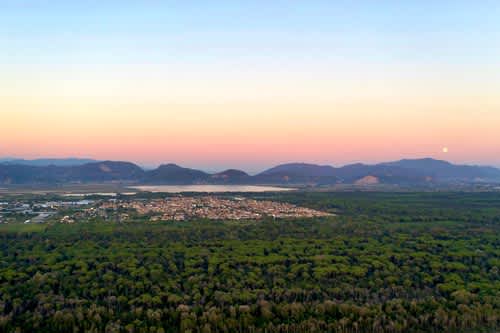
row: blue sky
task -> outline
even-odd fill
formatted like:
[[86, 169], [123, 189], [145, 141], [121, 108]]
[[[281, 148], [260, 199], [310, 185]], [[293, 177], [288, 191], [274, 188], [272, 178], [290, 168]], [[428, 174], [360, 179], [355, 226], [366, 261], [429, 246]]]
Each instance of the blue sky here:
[[4, 50], [0, 56], [0, 63], [117, 63], [163, 63], [177, 57], [200, 61], [237, 57], [260, 59], [264, 57], [296, 62], [318, 61], [327, 63], [333, 59], [345, 57], [361, 61], [454, 62], [462, 63], [491, 62], [500, 55], [497, 41], [500, 37], [500, 2], [494, 1], [251, 1], [2, 1], [0, 5], [0, 40]]
[[[0, 4], [0, 94], [0, 154], [31, 158], [49, 156], [88, 156], [100, 159], [125, 159], [149, 164], [172, 162], [215, 169], [223, 165], [261, 167], [296, 160], [338, 165], [353, 162], [374, 162], [409, 157], [436, 157], [463, 163], [500, 164], [500, 94], [500, 1], [111, 1], [42, 1], [2, 0]], [[124, 148], [123, 142], [130, 142], [134, 149]], [[443, 147], [449, 147], [449, 153], [442, 155]]]

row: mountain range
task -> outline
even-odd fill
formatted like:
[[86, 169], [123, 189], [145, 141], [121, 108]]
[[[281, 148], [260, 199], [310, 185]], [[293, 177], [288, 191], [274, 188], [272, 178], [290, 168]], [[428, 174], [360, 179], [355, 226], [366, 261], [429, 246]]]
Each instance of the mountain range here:
[[427, 158], [425, 159], [405, 159], [397, 161], [370, 165], [366, 164], [353, 164], [340, 167], [302, 163], [291, 163], [279, 165], [252, 176], [240, 170], [230, 169], [214, 174], [173, 164], [164, 164], [153, 170], [145, 170], [133, 163], [116, 161], [91, 161], [75, 159], [59, 160], [39, 160], [27, 164], [24, 160], [0, 161], [0, 184], [8, 185], [21, 184], [46, 184], [112, 182], [124, 182], [142, 184], [253, 184], [308, 185], [315, 186], [341, 184], [371, 185], [378, 184], [417, 185], [431, 185], [488, 182], [500, 183], [500, 169], [484, 166], [457, 165], [444, 161]]
[[52, 158], [32, 159], [32, 160], [17, 158], [0, 158], [0, 165], [19, 165], [42, 166], [76, 166], [85, 164], [90, 163], [99, 162], [96, 160], [91, 159], [73, 158], [66, 158], [62, 159]]

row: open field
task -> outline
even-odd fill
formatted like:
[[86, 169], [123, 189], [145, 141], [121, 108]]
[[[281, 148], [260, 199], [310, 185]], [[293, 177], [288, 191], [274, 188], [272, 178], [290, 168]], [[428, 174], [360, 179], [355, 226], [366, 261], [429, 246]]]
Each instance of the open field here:
[[50, 185], [15, 185], [8, 186], [4, 185], [0, 186], [0, 196], [10, 195], [31, 194], [41, 195], [48, 194], [82, 193], [110, 193], [132, 192], [134, 191], [127, 187], [129, 184], [115, 183], [98, 183], [94, 184], [72, 184]]

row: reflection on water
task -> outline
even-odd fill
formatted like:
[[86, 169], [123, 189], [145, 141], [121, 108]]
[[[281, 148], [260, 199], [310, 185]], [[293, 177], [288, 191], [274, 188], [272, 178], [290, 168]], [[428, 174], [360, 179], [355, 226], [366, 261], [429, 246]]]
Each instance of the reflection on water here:
[[136, 186], [131, 188], [141, 191], [154, 192], [174, 193], [191, 192], [265, 192], [286, 191], [295, 190], [292, 188], [288, 188], [268, 186], [237, 185], [160, 185], [156, 186]]
[[125, 195], [134, 195], [137, 193], [135, 192], [123, 192], [117, 193], [113, 192], [103, 193], [105, 192], [102, 192], [98, 193], [69, 193], [63, 194], [63, 196], [68, 197], [75, 197], [94, 196], [117, 196], [118, 194]]

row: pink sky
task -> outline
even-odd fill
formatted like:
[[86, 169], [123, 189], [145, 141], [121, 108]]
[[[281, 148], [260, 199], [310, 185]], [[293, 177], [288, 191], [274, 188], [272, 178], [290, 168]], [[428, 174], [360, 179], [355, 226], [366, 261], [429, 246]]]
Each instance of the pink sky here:
[[[483, 106], [481, 112], [473, 113], [468, 111], [469, 106], [462, 101], [446, 102], [435, 100], [431, 103], [414, 100], [388, 103], [384, 101], [370, 100], [354, 102], [288, 103], [243, 102], [190, 104], [148, 102], [124, 104], [101, 100], [89, 102], [77, 98], [54, 101], [44, 98], [32, 99], [9, 99], [10, 111], [1, 111], [0, 136], [0, 155], [29, 158], [46, 157], [90, 157], [98, 159], [128, 160], [148, 165], [170, 162], [213, 170], [229, 167], [236, 167], [251, 171], [284, 162], [299, 161], [338, 165], [354, 162], [374, 162], [407, 158], [430, 157], [445, 159], [456, 162], [500, 165], [500, 114], [494, 106]], [[448, 147], [449, 153], [443, 153], [443, 147]]]

